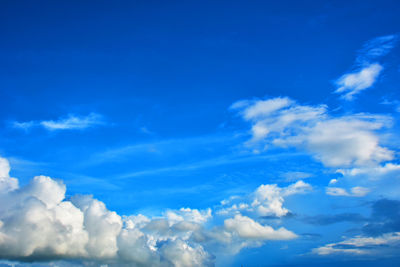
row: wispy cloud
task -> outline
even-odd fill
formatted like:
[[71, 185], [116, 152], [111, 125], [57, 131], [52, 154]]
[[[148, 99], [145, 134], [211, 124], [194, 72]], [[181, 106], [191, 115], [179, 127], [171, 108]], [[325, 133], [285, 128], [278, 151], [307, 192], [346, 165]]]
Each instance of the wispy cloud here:
[[62, 130], [76, 130], [83, 129], [91, 127], [98, 125], [104, 124], [103, 117], [99, 114], [95, 113], [91, 113], [86, 116], [82, 116], [71, 114], [65, 117], [62, 117], [56, 120], [48, 120], [36, 121], [20, 122], [16, 121], [12, 123], [13, 127], [28, 130], [33, 127], [42, 127], [47, 130], [51, 131]]
[[400, 232], [394, 232], [382, 235], [378, 237], [358, 236], [341, 241], [336, 243], [332, 243], [313, 249], [313, 253], [318, 255], [325, 256], [335, 254], [358, 255], [378, 254], [388, 250], [389, 249], [395, 247], [399, 248], [400, 242]]
[[376, 61], [386, 55], [395, 47], [398, 37], [397, 35], [386, 35], [388, 36], [377, 37], [365, 43], [362, 49], [358, 51], [358, 53], [355, 64], [355, 69], [348, 73], [343, 74], [340, 78], [336, 80], [336, 88], [335, 93], [341, 94], [341, 98], [349, 101], [353, 100], [355, 95], [359, 94], [360, 92], [373, 86], [384, 69], [382, 65]]
[[233, 198], [224, 200], [221, 203], [223, 207], [215, 212], [218, 214], [222, 214], [226, 215], [231, 214], [236, 214], [242, 212], [246, 212], [255, 214], [258, 216], [267, 216], [282, 217], [287, 215], [291, 212], [283, 206], [285, 198], [292, 195], [308, 193], [308, 192], [312, 191], [312, 186], [300, 180], [284, 188], [282, 188], [274, 184], [261, 185], [251, 194], [245, 197], [241, 197], [237, 196]]
[[352, 100], [354, 96], [363, 90], [371, 87], [376, 81], [383, 69], [383, 67], [379, 63], [375, 63], [367, 66], [354, 72], [345, 74], [336, 81], [338, 87], [335, 93], [345, 93], [341, 97], [346, 100]]
[[394, 34], [393, 35], [389, 35], [378, 37], [368, 41], [364, 44], [362, 49], [358, 51], [358, 55], [356, 61], [357, 63], [362, 64], [366, 62], [368, 62], [386, 55], [394, 48], [398, 40], [398, 35]]

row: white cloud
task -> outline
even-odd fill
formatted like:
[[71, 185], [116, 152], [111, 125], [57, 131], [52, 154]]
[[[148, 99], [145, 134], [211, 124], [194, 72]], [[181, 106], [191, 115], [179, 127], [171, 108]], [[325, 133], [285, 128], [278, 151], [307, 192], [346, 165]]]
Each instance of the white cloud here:
[[292, 239], [297, 237], [297, 235], [290, 231], [284, 228], [280, 228], [276, 230], [269, 226], [263, 226], [250, 218], [239, 214], [232, 218], [224, 220], [224, 226], [226, 230], [233, 232], [240, 236], [242, 238], [248, 239], [263, 240], [281, 240]]
[[207, 209], [203, 211], [199, 211], [198, 209], [184, 208], [179, 209], [181, 210], [175, 211], [167, 211], [165, 215], [168, 219], [168, 220], [172, 222], [176, 222], [187, 221], [197, 223], [203, 223], [207, 222], [211, 217], [212, 219], [212, 212], [210, 208]]
[[282, 188], [275, 184], [260, 185], [253, 193], [243, 199], [244, 198], [237, 197], [221, 202], [225, 206], [229, 206], [216, 211], [219, 214], [226, 215], [244, 212], [254, 213], [258, 216], [274, 216], [281, 217], [288, 214], [289, 210], [283, 206], [285, 198], [291, 195], [307, 193], [313, 189], [311, 185], [300, 180], [286, 187]]
[[335, 254], [360, 255], [377, 254], [381, 252], [389, 247], [398, 247], [400, 244], [400, 232], [391, 232], [378, 237], [367, 237], [359, 236], [344, 240], [340, 242], [327, 244], [327, 245], [313, 249], [312, 253], [323, 256]]
[[326, 190], [326, 194], [333, 196], [338, 196], [357, 197], [362, 197], [368, 194], [371, 191], [367, 188], [359, 186], [356, 186], [351, 188], [350, 192], [349, 193], [346, 189], [338, 187], [327, 187]]
[[83, 129], [103, 124], [102, 116], [96, 113], [91, 113], [86, 116], [79, 116], [71, 114], [64, 118], [60, 118], [57, 120], [30, 121], [28, 122], [13, 122], [13, 127], [28, 130], [33, 127], [39, 126], [51, 131], [60, 130], [74, 130]]
[[374, 131], [378, 130], [389, 124], [388, 119], [380, 116], [371, 116], [354, 115], [322, 120], [318, 122], [310, 128], [304, 137], [305, 147], [314, 154], [316, 158], [322, 162], [327, 166], [362, 166], [374, 164], [384, 161], [392, 160], [394, 153], [386, 148], [379, 146], [379, 138]]
[[9, 177], [10, 166], [8, 160], [5, 159], [0, 157], [0, 194], [6, 192], [12, 191], [18, 188], [18, 180], [14, 178]]
[[334, 178], [335, 179], [331, 179], [329, 182], [329, 185], [332, 185], [337, 183], [338, 181], [338, 180]]
[[240, 101], [232, 104], [231, 108], [234, 109], [242, 108], [244, 105], [249, 107], [243, 110], [243, 117], [248, 120], [255, 119], [259, 117], [267, 115], [290, 105], [292, 101], [286, 97], [281, 98], [275, 98], [266, 100], [256, 101], [251, 102], [247, 101], [244, 102]]
[[[250, 119], [242, 117], [251, 123], [251, 130], [252, 138], [247, 144], [251, 146], [262, 145], [274, 145], [280, 147], [294, 147], [303, 149], [309, 152], [326, 166], [333, 167], [374, 166], [382, 162], [392, 160], [394, 156], [394, 152], [384, 147], [380, 146], [378, 131], [391, 125], [391, 117], [380, 115], [357, 114], [331, 117], [327, 111], [327, 107], [323, 105], [311, 106], [300, 105], [292, 101], [288, 101], [289, 105], [281, 108], [271, 113], [263, 113]], [[239, 111], [241, 115], [245, 114], [255, 106], [257, 106], [257, 101], [241, 105]], [[275, 103], [273, 98], [270, 103]]]
[[370, 87], [375, 83], [381, 72], [383, 68], [379, 63], [375, 63], [364, 67], [354, 72], [345, 74], [338, 79], [336, 83], [338, 87], [335, 92], [338, 93], [343, 93], [342, 98], [346, 100], [352, 100], [355, 95], [364, 90]]
[[[211, 209], [200, 210], [188, 208], [182, 208], [178, 210], [167, 210], [162, 216], [150, 218], [140, 214], [122, 217], [116, 213], [107, 209], [104, 203], [89, 196], [74, 196], [68, 200], [65, 199], [66, 187], [62, 182], [45, 176], [35, 176], [29, 184], [20, 188], [16, 179], [9, 177], [10, 166], [6, 159], [0, 158], [0, 174], [2, 185], [0, 193], [0, 258], [11, 260], [76, 260], [106, 264], [111, 267], [121, 264], [132, 266], [210, 266], [214, 264], [213, 252], [224, 250], [236, 254], [242, 247], [259, 245], [266, 240], [287, 240], [297, 237], [294, 233], [284, 228], [274, 229], [270, 226], [260, 224], [252, 218], [238, 214], [232, 218], [225, 218], [222, 226], [215, 225], [222, 220], [214, 219]], [[281, 190], [283, 196], [305, 191], [307, 186], [299, 182]]]

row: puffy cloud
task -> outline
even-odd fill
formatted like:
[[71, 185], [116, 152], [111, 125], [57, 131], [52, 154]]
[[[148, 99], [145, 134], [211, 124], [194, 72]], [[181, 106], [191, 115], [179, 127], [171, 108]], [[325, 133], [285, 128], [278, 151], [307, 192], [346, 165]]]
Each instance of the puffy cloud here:
[[91, 113], [86, 116], [79, 116], [71, 114], [64, 118], [60, 118], [57, 120], [30, 121], [28, 122], [16, 122], [18, 121], [13, 122], [13, 127], [28, 130], [33, 127], [40, 126], [46, 129], [51, 131], [58, 130], [70, 130], [83, 129], [103, 124], [103, 120], [102, 116], [96, 113]]
[[238, 214], [233, 218], [231, 218], [224, 221], [224, 226], [226, 230], [230, 231], [235, 233], [242, 238], [248, 239], [265, 240], [279, 240], [292, 239], [297, 237], [297, 235], [290, 231], [282, 227], [276, 230], [269, 226], [263, 226], [255, 221], [248, 217]]
[[9, 177], [10, 166], [8, 160], [5, 159], [0, 157], [0, 193], [12, 191], [18, 188], [18, 180], [14, 178]]
[[389, 120], [379, 116], [370, 116], [354, 115], [337, 118], [322, 120], [318, 122], [310, 128], [308, 134], [304, 136], [306, 149], [313, 153], [317, 159], [324, 163], [324, 165], [336, 167], [339, 166], [362, 166], [374, 164], [393, 159], [394, 152], [380, 146], [378, 136], [373, 132], [389, 124]]
[[372, 179], [380, 179], [386, 176], [394, 176], [399, 177], [400, 175], [400, 165], [391, 163], [387, 163], [381, 166], [374, 166], [361, 168], [357, 168], [338, 170], [338, 172], [345, 176], [354, 177], [364, 176], [366, 175]]
[[244, 211], [254, 213], [258, 216], [272, 216], [281, 217], [287, 215], [290, 211], [283, 206], [285, 197], [292, 195], [306, 193], [312, 190], [312, 186], [311, 185], [300, 180], [286, 187], [282, 188], [275, 184], [260, 185], [255, 191], [244, 199], [238, 197], [228, 200], [222, 201], [224, 206], [231, 205], [228, 207], [217, 210], [217, 214], [224, 214], [239, 213], [240, 211]]
[[[215, 258], [213, 252], [227, 250], [231, 253], [235, 253], [245, 246], [261, 245], [265, 240], [287, 240], [297, 237], [294, 233], [284, 228], [274, 229], [270, 226], [260, 224], [252, 218], [238, 214], [232, 218], [225, 218], [222, 227], [215, 224], [222, 220], [213, 221], [212, 209], [203, 210], [184, 208], [177, 210], [167, 210], [162, 216], [150, 218], [140, 214], [122, 217], [116, 213], [107, 209], [104, 203], [89, 196], [78, 195], [65, 200], [66, 186], [61, 182], [45, 176], [35, 176], [28, 185], [18, 188], [17, 180], [8, 176], [10, 167], [6, 159], [0, 158], [0, 173], [3, 185], [0, 197], [0, 259], [25, 261], [76, 260], [111, 266], [213, 266]], [[289, 195], [306, 190], [306, 183], [298, 183], [280, 190], [281, 195]], [[210, 221], [211, 229], [205, 228]], [[265, 199], [264, 205], [269, 200]]]
[[334, 178], [329, 181], [329, 185], [332, 185], [337, 183], [338, 181], [338, 180]]
[[370, 87], [375, 83], [381, 72], [383, 68], [379, 63], [375, 63], [364, 67], [361, 69], [354, 72], [345, 74], [338, 79], [336, 83], [338, 87], [334, 93], [346, 93], [341, 97], [346, 100], [352, 100], [355, 95], [364, 90]]
[[343, 254], [352, 255], [361, 255], [376, 254], [381, 253], [389, 248], [397, 247], [398, 248], [400, 244], [400, 232], [395, 232], [391, 233], [384, 234], [378, 237], [370, 237], [358, 236], [351, 238], [345, 240], [337, 243], [332, 243], [313, 249], [312, 253], [319, 255]]
[[281, 98], [274, 98], [269, 100], [249, 101], [245, 102], [238, 109], [243, 118], [251, 123], [251, 130], [252, 138], [248, 144], [251, 145], [273, 145], [281, 147], [294, 147], [303, 149], [311, 153], [314, 157], [325, 165], [331, 167], [374, 166], [382, 162], [392, 160], [394, 156], [394, 152], [380, 145], [378, 131], [391, 125], [391, 117], [379, 115], [358, 114], [332, 117], [327, 113], [327, 109], [325, 105], [309, 106], [300, 105], [292, 101], [287, 101], [288, 105], [283, 106], [279, 109], [271, 108], [273, 111], [266, 113], [257, 113], [259, 116], [246, 116], [259, 102], [266, 103], [282, 102]]
[[178, 211], [167, 211], [166, 214], [167, 219], [172, 222], [176, 222], [187, 221], [197, 223], [204, 223], [209, 219], [212, 217], [212, 212], [210, 208], [206, 210], [202, 211], [195, 209], [186, 208], [182, 208]]

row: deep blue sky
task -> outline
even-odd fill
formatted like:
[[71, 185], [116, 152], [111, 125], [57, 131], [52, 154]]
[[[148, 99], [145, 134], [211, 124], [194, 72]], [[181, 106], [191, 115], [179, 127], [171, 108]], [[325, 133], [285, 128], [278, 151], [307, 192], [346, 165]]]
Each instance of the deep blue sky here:
[[[249, 198], [261, 184], [275, 184], [282, 189], [301, 179], [313, 188], [305, 194], [283, 195], [284, 205], [290, 212], [272, 219], [265, 214], [251, 217], [249, 211], [239, 211], [262, 225], [270, 225], [275, 229], [282, 226], [298, 235], [294, 240], [267, 241], [247, 246], [237, 253], [217, 252], [213, 261], [218, 266], [305, 266], [338, 265], [331, 255], [320, 255], [312, 249], [354, 238], [363, 237], [386, 238], [400, 231], [400, 187], [398, 123], [400, 107], [400, 65], [399, 48], [400, 4], [396, 1], [16, 1], [0, 1], [0, 156], [7, 159], [11, 166], [10, 177], [17, 177], [21, 189], [37, 174], [62, 180], [67, 187], [66, 200], [77, 194], [89, 194], [120, 215], [143, 214], [147, 216], [163, 216], [166, 210], [177, 210], [183, 207], [202, 210], [212, 208], [214, 220], [205, 226], [210, 229], [231, 217], [217, 217], [222, 201], [234, 196]], [[337, 250], [333, 255], [342, 255], [340, 266], [394, 266], [398, 263], [399, 241], [389, 241], [366, 255]], [[311, 119], [300, 119], [281, 128], [272, 125], [288, 113], [301, 116], [299, 106], [314, 109], [324, 107], [323, 114]], [[268, 115], [265, 110], [250, 119], [245, 113], [260, 102], [266, 108], [287, 97], [292, 102]], [[382, 216], [374, 213], [376, 203], [383, 200], [381, 210], [395, 206], [394, 211]], [[266, 127], [270, 131], [258, 139], [254, 125]], [[247, 99], [245, 106], [234, 108], [231, 104]], [[378, 223], [392, 225], [384, 229], [374, 229]], [[340, 87], [355, 94], [346, 98]], [[330, 189], [335, 183], [332, 179], [339, 180], [334, 193]], [[11, 260], [10, 256], [0, 253], [2, 259]], [[7, 219], [0, 213], [0, 222]], [[388, 172], [386, 165], [395, 166]]]

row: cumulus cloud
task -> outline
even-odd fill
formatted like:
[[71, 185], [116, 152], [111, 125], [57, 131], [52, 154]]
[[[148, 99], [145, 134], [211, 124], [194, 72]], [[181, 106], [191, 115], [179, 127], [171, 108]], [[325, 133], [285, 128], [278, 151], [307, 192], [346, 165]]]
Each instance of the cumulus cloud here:
[[270, 100], [246, 101], [236, 108], [246, 121], [251, 122], [251, 130], [252, 138], [247, 145], [261, 145], [265, 146], [272, 145], [280, 147], [294, 147], [303, 149], [309, 152], [326, 166], [331, 167], [375, 166], [382, 162], [392, 160], [394, 156], [394, 152], [384, 147], [379, 144], [379, 131], [386, 127], [390, 127], [391, 123], [391, 117], [382, 115], [360, 114], [337, 116], [333, 117], [328, 114], [326, 106], [322, 105], [313, 106], [297, 104], [295, 101], [284, 101], [288, 104], [277, 109], [274, 107], [271, 112], [265, 113], [257, 113], [257, 116], [246, 116], [248, 110], [252, 110], [259, 102], [266, 103], [270, 103], [281, 102], [281, 98], [274, 98]]
[[102, 116], [96, 113], [91, 113], [86, 116], [79, 116], [71, 114], [64, 118], [60, 118], [57, 120], [46, 120], [38, 121], [20, 122], [16, 122], [18, 121], [13, 122], [13, 127], [28, 130], [33, 127], [42, 127], [47, 130], [51, 131], [60, 130], [72, 130], [83, 129], [103, 124], [103, 120]]
[[382, 177], [389, 176], [394, 176], [399, 177], [400, 175], [400, 165], [392, 163], [387, 163], [381, 166], [374, 166], [361, 168], [357, 168], [338, 170], [338, 172], [345, 176], [353, 177], [357, 177], [367, 175], [371, 178], [374, 179], [381, 179]]
[[255, 213], [258, 216], [272, 216], [281, 217], [287, 215], [290, 211], [283, 206], [285, 198], [291, 195], [307, 193], [313, 189], [311, 185], [300, 180], [286, 187], [282, 188], [275, 184], [260, 185], [253, 193], [243, 199], [239, 197], [223, 201], [223, 208], [222, 208], [216, 212], [220, 214], [233, 214], [243, 212]]
[[[187, 208], [176, 210], [168, 210], [159, 217], [148, 217], [141, 214], [126, 216], [122, 216], [108, 209], [103, 202], [86, 195], [78, 195], [65, 199], [66, 187], [63, 183], [46, 176], [36, 176], [25, 186], [19, 188], [17, 179], [9, 177], [10, 166], [6, 159], [0, 157], [0, 176], [1, 182], [0, 205], [0, 259], [24, 261], [76, 260], [98, 264], [135, 266], [213, 266], [215, 258], [214, 251], [228, 250], [236, 254], [242, 247], [259, 245], [268, 240], [287, 240], [296, 238], [296, 234], [284, 228], [275, 229], [267, 225], [262, 225], [254, 219], [237, 213], [232, 217], [224, 216], [223, 225], [218, 225], [219, 219], [215, 220], [211, 209], [202, 210]], [[279, 190], [282, 196], [304, 192], [309, 187], [304, 183], [299, 182]]]
[[265, 240], [263, 239], [269, 240], [274, 239], [279, 240], [292, 239], [298, 237], [294, 233], [284, 228], [280, 228], [276, 230], [269, 226], [263, 226], [255, 221], [248, 217], [238, 214], [233, 218], [231, 218], [224, 221], [224, 225], [226, 229], [237, 234], [242, 238], [248, 239]]
[[11, 191], [17, 188], [18, 188], [18, 180], [9, 176], [10, 168], [10, 166], [8, 160], [5, 159], [0, 157], [0, 193]]

